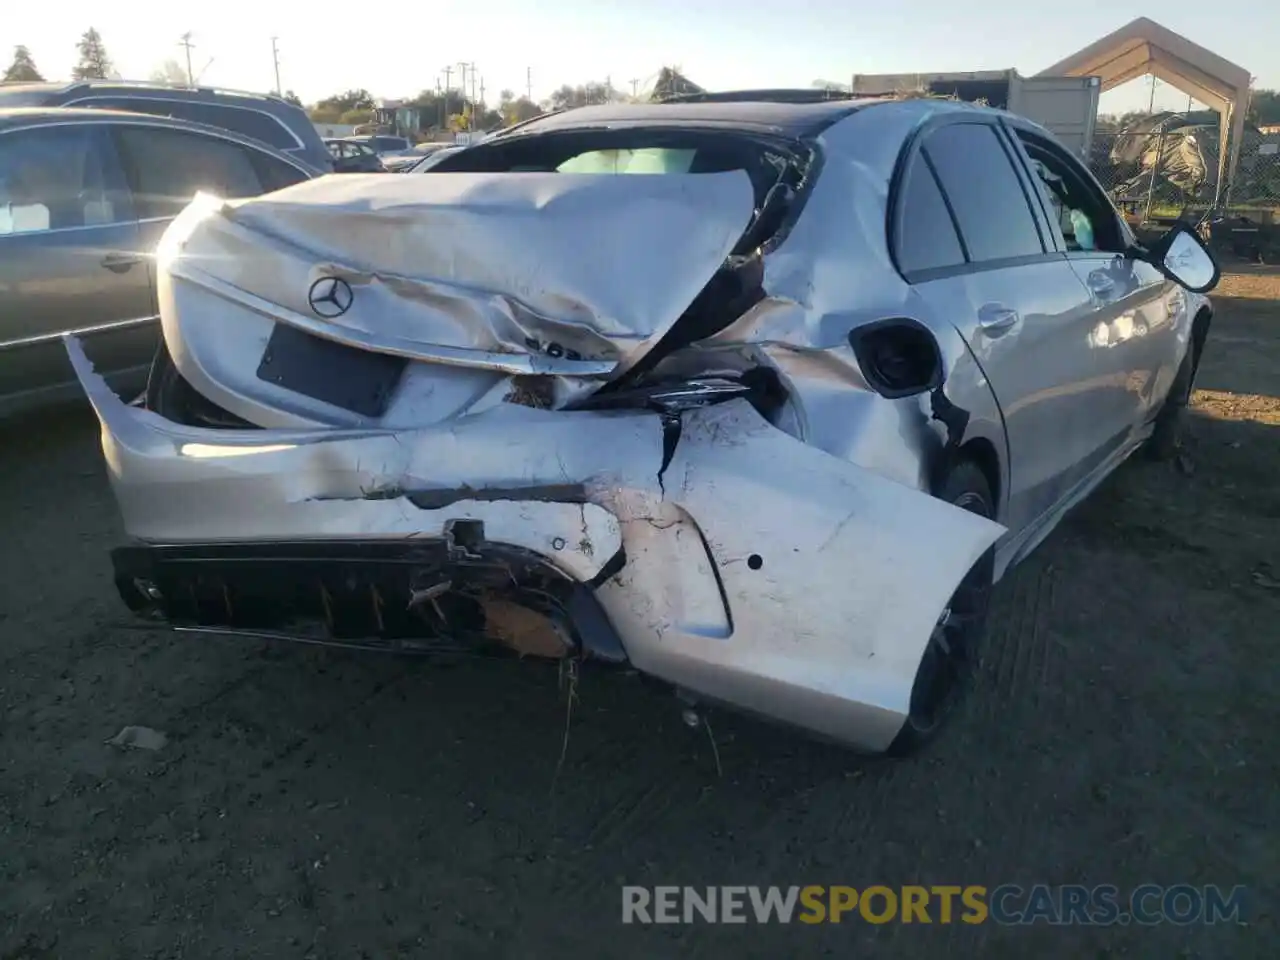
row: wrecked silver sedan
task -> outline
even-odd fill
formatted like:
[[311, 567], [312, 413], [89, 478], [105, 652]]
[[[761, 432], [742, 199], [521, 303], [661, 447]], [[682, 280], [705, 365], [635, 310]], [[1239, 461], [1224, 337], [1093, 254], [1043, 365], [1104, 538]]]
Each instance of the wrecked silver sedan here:
[[1217, 269], [1193, 233], [1177, 229], [1153, 249], [1140, 248], [1088, 172], [1041, 129], [1006, 114], [937, 101], [774, 102], [751, 96], [657, 105], [590, 107], [547, 116], [446, 159], [428, 176], [333, 176], [244, 202], [201, 197], [168, 230], [156, 259], [164, 338], [143, 406], [125, 404], [96, 376], [73, 338], [67, 349], [99, 417], [110, 476], [132, 543], [112, 555], [119, 589], [131, 608], [189, 629], [425, 650], [494, 645], [531, 656], [624, 663], [698, 701], [733, 705], [869, 751], [906, 751], [928, 740], [957, 701], [978, 650], [991, 584], [1048, 533], [1062, 514], [1139, 445], [1169, 454], [1205, 337]]

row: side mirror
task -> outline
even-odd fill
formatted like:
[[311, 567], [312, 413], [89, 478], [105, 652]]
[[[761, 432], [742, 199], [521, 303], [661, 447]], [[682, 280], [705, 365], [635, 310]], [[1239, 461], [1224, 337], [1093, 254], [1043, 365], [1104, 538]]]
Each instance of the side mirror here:
[[1149, 250], [1149, 261], [1166, 276], [1194, 293], [1207, 293], [1216, 287], [1220, 278], [1220, 267], [1193, 227], [1179, 220]]

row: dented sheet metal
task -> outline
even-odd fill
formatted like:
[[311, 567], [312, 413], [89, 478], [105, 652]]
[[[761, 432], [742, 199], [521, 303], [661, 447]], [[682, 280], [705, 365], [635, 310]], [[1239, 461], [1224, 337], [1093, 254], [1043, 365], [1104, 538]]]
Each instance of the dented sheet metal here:
[[[684, 688], [877, 751], [886, 747], [903, 723], [917, 666], [932, 629], [956, 584], [1003, 532], [1003, 527], [816, 450], [771, 426], [743, 399], [682, 413], [673, 448], [671, 422], [654, 412], [568, 412], [503, 405], [460, 420], [409, 430], [210, 430], [181, 426], [121, 402], [92, 370], [75, 339], [68, 340], [71, 361], [101, 421], [109, 474], [130, 536], [170, 545], [216, 541], [438, 539], [458, 520], [481, 520], [486, 540], [533, 550], [582, 583], [605, 574], [595, 593], [633, 666]], [[626, 563], [614, 572], [607, 565], [620, 551]]]
[[[179, 308], [164, 311], [167, 338], [199, 354], [204, 340], [224, 333], [211, 311], [245, 310], [358, 346], [436, 361], [527, 372], [599, 375], [625, 363], [673, 325], [729, 253], [753, 215], [753, 189], [745, 172], [619, 178], [584, 174], [447, 174], [413, 177], [347, 175], [309, 181], [267, 196], [203, 209], [173, 225], [161, 271], [162, 295], [186, 298]], [[319, 307], [312, 303], [315, 284], [331, 277], [350, 285], [351, 300]]]

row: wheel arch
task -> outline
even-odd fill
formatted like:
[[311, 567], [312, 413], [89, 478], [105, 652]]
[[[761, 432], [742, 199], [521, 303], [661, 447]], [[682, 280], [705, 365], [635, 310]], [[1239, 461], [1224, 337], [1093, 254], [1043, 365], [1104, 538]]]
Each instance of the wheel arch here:
[[1003, 490], [1001, 461], [995, 444], [985, 436], [978, 436], [965, 441], [957, 451], [957, 459], [970, 461], [980, 469], [988, 483], [992, 497], [992, 504], [998, 519], [1002, 511], [1002, 500]]
[[1191, 334], [1191, 346], [1194, 351], [1193, 356], [1193, 370], [1198, 367], [1207, 338], [1213, 315], [1212, 306], [1206, 302], [1197, 311], [1192, 321]]

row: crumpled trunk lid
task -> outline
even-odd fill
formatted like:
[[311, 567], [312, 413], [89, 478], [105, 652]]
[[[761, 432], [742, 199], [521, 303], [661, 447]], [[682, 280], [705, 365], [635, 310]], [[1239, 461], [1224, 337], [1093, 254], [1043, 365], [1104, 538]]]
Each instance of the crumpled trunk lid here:
[[[624, 176], [531, 173], [505, 174], [344, 175], [319, 178], [261, 198], [229, 203], [195, 223], [177, 226], [180, 255], [162, 259], [161, 283], [222, 298], [278, 322], [305, 325], [309, 332], [363, 348], [471, 367], [494, 368], [488, 354], [538, 355], [547, 362], [532, 372], [603, 374], [627, 368], [675, 323], [727, 257], [754, 215], [754, 193], [745, 172], [700, 175]], [[166, 337], [196, 351], [214, 316], [199, 308], [184, 316], [189, 299], [161, 297]], [[330, 278], [343, 279], [352, 290], [349, 304], [315, 304], [317, 288]]]

